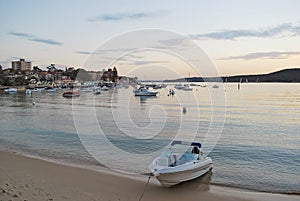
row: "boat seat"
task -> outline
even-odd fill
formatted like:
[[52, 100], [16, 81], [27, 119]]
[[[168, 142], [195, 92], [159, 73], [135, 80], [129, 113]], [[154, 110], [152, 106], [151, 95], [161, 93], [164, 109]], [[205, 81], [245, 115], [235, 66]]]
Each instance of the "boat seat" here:
[[193, 160], [197, 160], [199, 157], [199, 155], [194, 153], [188, 152], [184, 152], [186, 153], [182, 154], [178, 160], [188, 162]]

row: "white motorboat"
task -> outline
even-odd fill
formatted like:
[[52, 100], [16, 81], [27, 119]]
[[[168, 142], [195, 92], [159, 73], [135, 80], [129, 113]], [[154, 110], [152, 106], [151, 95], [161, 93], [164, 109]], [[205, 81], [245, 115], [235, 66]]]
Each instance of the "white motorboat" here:
[[162, 86], [158, 84], [154, 84], [156, 85], [153, 85], [153, 89], [161, 89], [162, 87]]
[[35, 88], [30, 91], [32, 92], [42, 92], [43, 89], [39, 88]]
[[31, 89], [26, 89], [25, 93], [28, 95], [30, 95], [32, 93]]
[[151, 91], [146, 88], [146, 87], [143, 86], [139, 88], [134, 90], [133, 93], [134, 91], [135, 96], [156, 96], [158, 92], [154, 91]]
[[5, 89], [4, 92], [8, 94], [17, 93], [17, 89], [15, 88], [7, 88], [9, 89]]
[[174, 88], [177, 89], [183, 89], [184, 87], [184, 85], [182, 84], [175, 84]]
[[215, 84], [211, 87], [214, 88], [219, 88], [219, 85]]
[[45, 91], [51, 93], [52, 93], [56, 92], [56, 88], [46, 88]]
[[93, 91], [93, 89], [87, 88], [82, 88], [80, 91], [80, 92], [85, 93], [92, 93]]
[[163, 84], [165, 83], [161, 84], [162, 89], [163, 88], [166, 88], [167, 86], [167, 84]]
[[94, 88], [93, 92], [96, 96], [97, 95], [101, 94], [101, 88], [99, 87], [95, 88]]
[[[201, 144], [196, 142], [173, 141], [169, 147], [158, 157], [151, 163], [149, 167], [150, 171], [157, 179], [162, 185], [166, 187], [170, 187], [179, 183], [190, 180], [194, 179], [203, 175], [209, 171], [212, 167], [212, 161], [210, 157], [203, 157], [201, 150]], [[176, 151], [175, 145], [179, 145], [184, 145], [184, 148], [180, 146], [181, 148]]]
[[108, 91], [109, 89], [109, 87], [105, 86], [104, 86], [100, 89], [103, 91]]
[[182, 90], [187, 91], [192, 91], [194, 89], [192, 88], [187, 84], [185, 84], [182, 89]]

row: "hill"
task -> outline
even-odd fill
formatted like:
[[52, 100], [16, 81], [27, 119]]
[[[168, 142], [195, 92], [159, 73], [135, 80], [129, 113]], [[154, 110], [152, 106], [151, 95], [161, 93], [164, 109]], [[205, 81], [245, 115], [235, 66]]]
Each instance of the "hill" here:
[[223, 82], [285, 82], [289, 82], [300, 83], [300, 68], [294, 68], [292, 69], [286, 69], [274, 72], [267, 74], [246, 75], [240, 75], [232, 76], [201, 78], [203, 77], [182, 78], [174, 80], [165, 80], [165, 82], [205, 82], [214, 82], [223, 80]]
[[242, 79], [242, 81], [255, 82], [300, 82], [300, 69], [298, 68], [294, 68], [296, 69], [286, 69], [274, 72], [268, 74], [248, 75], [240, 75], [236, 76], [222, 77], [223, 81], [232, 82], [240, 82]]

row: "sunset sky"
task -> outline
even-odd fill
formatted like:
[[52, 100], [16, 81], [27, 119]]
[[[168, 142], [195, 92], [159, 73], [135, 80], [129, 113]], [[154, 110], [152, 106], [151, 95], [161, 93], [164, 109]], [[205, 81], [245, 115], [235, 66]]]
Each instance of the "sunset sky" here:
[[[221, 75], [266, 73], [286, 68], [300, 67], [300, 1], [296, 0], [263, 0], [241, 1], [235, 0], [219, 1], [215, 0], [207, 1], [160, 1], [156, 0], [150, 1], [81, 1], [77, 2], [69, 0], [62, 1], [12, 0], [0, 0], [0, 22], [1, 26], [0, 33], [0, 64], [6, 68], [11, 67], [10, 61], [22, 58], [32, 61], [33, 65], [44, 67], [54, 63], [58, 66], [72, 66], [88, 68], [84, 63], [90, 55], [106, 41], [112, 40], [116, 36], [136, 30], [153, 28], [165, 30], [179, 34], [195, 42], [210, 58]], [[143, 61], [135, 62], [135, 65], [145, 68], [154, 66], [157, 61], [152, 58], [153, 63]], [[163, 78], [162, 73], [153, 72], [153, 76], [148, 77], [154, 79]], [[126, 74], [121, 65], [117, 66], [121, 74]], [[95, 66], [92, 70], [100, 70], [107, 66]], [[157, 56], [157, 60], [164, 60], [163, 56]]]

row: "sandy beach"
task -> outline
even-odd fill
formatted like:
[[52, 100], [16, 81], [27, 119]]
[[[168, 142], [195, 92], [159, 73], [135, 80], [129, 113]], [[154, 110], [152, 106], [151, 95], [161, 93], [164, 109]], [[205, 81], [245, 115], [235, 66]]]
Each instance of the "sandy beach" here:
[[[61, 200], [84, 201], [138, 201], [145, 187], [148, 177], [144, 176], [133, 177], [125, 176], [106, 170], [100, 171], [96, 171], [75, 167], [67, 166], [12, 153], [2, 151], [0, 154], [1, 165], [0, 166], [0, 201], [16, 200], [27, 201], [35, 200], [39, 201], [46, 200]], [[260, 200], [300, 200], [300, 197], [296, 195], [271, 194], [246, 191], [210, 185], [209, 183], [211, 174], [208, 174], [203, 177], [190, 182], [183, 183], [172, 188], [164, 188], [152, 177], [150, 182], [141, 200], [146, 201], [169, 201], [179, 200], [177, 201], [216, 200], [230, 201], [237, 200], [251, 200], [255, 201]]]

